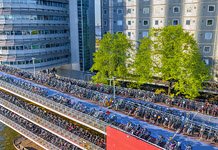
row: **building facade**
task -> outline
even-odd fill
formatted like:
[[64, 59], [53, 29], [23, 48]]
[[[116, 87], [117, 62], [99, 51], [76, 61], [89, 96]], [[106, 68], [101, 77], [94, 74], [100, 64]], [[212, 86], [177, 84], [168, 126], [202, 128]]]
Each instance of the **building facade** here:
[[69, 28], [69, 5], [67, 0], [0, 0], [0, 63], [14, 66], [23, 69], [32, 70], [35, 66], [36, 70], [40, 70], [49, 68], [59, 66], [70, 63], [70, 41], [69, 37], [70, 33]]
[[72, 62], [71, 66], [73, 70], [84, 71], [88, 71], [91, 67], [93, 63], [93, 54], [95, 51], [95, 1], [93, 0], [71, 0], [69, 1], [70, 7], [70, 25], [71, 45], [71, 62]]
[[135, 41], [139, 40], [145, 36], [148, 36], [149, 28], [158, 28], [163, 27], [169, 25], [176, 25], [180, 24], [185, 29], [193, 34], [198, 43], [200, 51], [206, 64], [212, 66], [213, 75], [215, 80], [218, 81], [218, 15], [218, 0], [102, 0], [102, 33], [110, 32], [113, 33], [118, 32], [122, 32], [126, 34], [131, 40]]

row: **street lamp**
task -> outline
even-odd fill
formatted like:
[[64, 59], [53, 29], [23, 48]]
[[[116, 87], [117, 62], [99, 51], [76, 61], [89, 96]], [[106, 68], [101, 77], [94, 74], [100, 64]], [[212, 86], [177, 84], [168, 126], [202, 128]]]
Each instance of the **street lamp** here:
[[112, 80], [114, 79], [108, 79], [109, 81], [109, 85], [112, 86]]
[[115, 101], [115, 81], [116, 77], [112, 77], [113, 83], [113, 97]]
[[34, 71], [33, 69], [34, 73], [33, 71], [34, 75], [35, 78], [35, 59], [37, 59], [33, 57], [32, 59], [33, 63], [33, 67]]

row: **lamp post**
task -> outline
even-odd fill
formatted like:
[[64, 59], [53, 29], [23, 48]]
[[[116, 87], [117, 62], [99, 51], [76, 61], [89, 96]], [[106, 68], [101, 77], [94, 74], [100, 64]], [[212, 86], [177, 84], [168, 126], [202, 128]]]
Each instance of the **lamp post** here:
[[112, 86], [112, 80], [114, 79], [108, 79], [109, 81], [109, 85]]
[[35, 59], [37, 58], [32, 58], [33, 64], [33, 68], [34, 70], [33, 69], [34, 76], [35, 78]]
[[114, 101], [116, 97], [115, 96], [115, 81], [116, 77], [112, 77], [113, 83], [113, 95]]

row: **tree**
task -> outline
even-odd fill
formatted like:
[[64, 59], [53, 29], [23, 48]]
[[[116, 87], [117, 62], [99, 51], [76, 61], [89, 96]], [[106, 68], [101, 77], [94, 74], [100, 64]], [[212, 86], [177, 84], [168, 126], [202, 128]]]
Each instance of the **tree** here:
[[133, 70], [136, 70], [133, 73], [135, 78], [140, 77], [137, 79], [137, 83], [142, 84], [146, 82], [150, 82], [152, 79], [153, 74], [152, 73], [152, 66], [151, 51], [153, 43], [153, 42], [150, 38], [146, 37], [140, 41], [139, 49], [136, 55], [135, 62], [133, 64]]
[[98, 51], [94, 53], [94, 63], [91, 69], [92, 72], [95, 71], [97, 72], [95, 76], [94, 75], [92, 79], [96, 82], [99, 83], [107, 83], [107, 79], [112, 77], [115, 76], [118, 78], [125, 78], [128, 72], [127, 71], [126, 63], [128, 56], [127, 57], [127, 52], [132, 49], [132, 47], [131, 43], [124, 34], [120, 33], [113, 34], [107, 33], [100, 42], [99, 50]]
[[202, 59], [197, 43], [189, 32], [184, 31], [181, 26], [169, 26], [159, 29], [152, 29], [149, 34], [149, 37], [144, 38], [141, 42], [140, 48], [136, 57], [135, 64], [137, 65], [136, 70], [138, 75], [140, 79], [146, 81], [151, 78], [155, 76], [160, 78], [165, 81], [169, 81], [169, 87], [168, 94], [170, 94], [172, 86], [176, 90], [177, 94], [185, 94], [188, 98], [193, 98], [199, 95], [199, 90], [202, 89], [202, 82], [210, 78], [209, 69], [202, 60]]

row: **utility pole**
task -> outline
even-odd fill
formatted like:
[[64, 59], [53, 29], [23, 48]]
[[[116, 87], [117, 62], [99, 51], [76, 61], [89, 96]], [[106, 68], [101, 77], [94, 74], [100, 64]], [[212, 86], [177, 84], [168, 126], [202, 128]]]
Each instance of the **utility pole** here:
[[36, 74], [35, 69], [35, 59], [37, 58], [32, 58], [33, 62], [33, 69], [34, 79]]
[[113, 81], [113, 95], [114, 101], [116, 97], [115, 96], [115, 81], [116, 77], [112, 77]]

